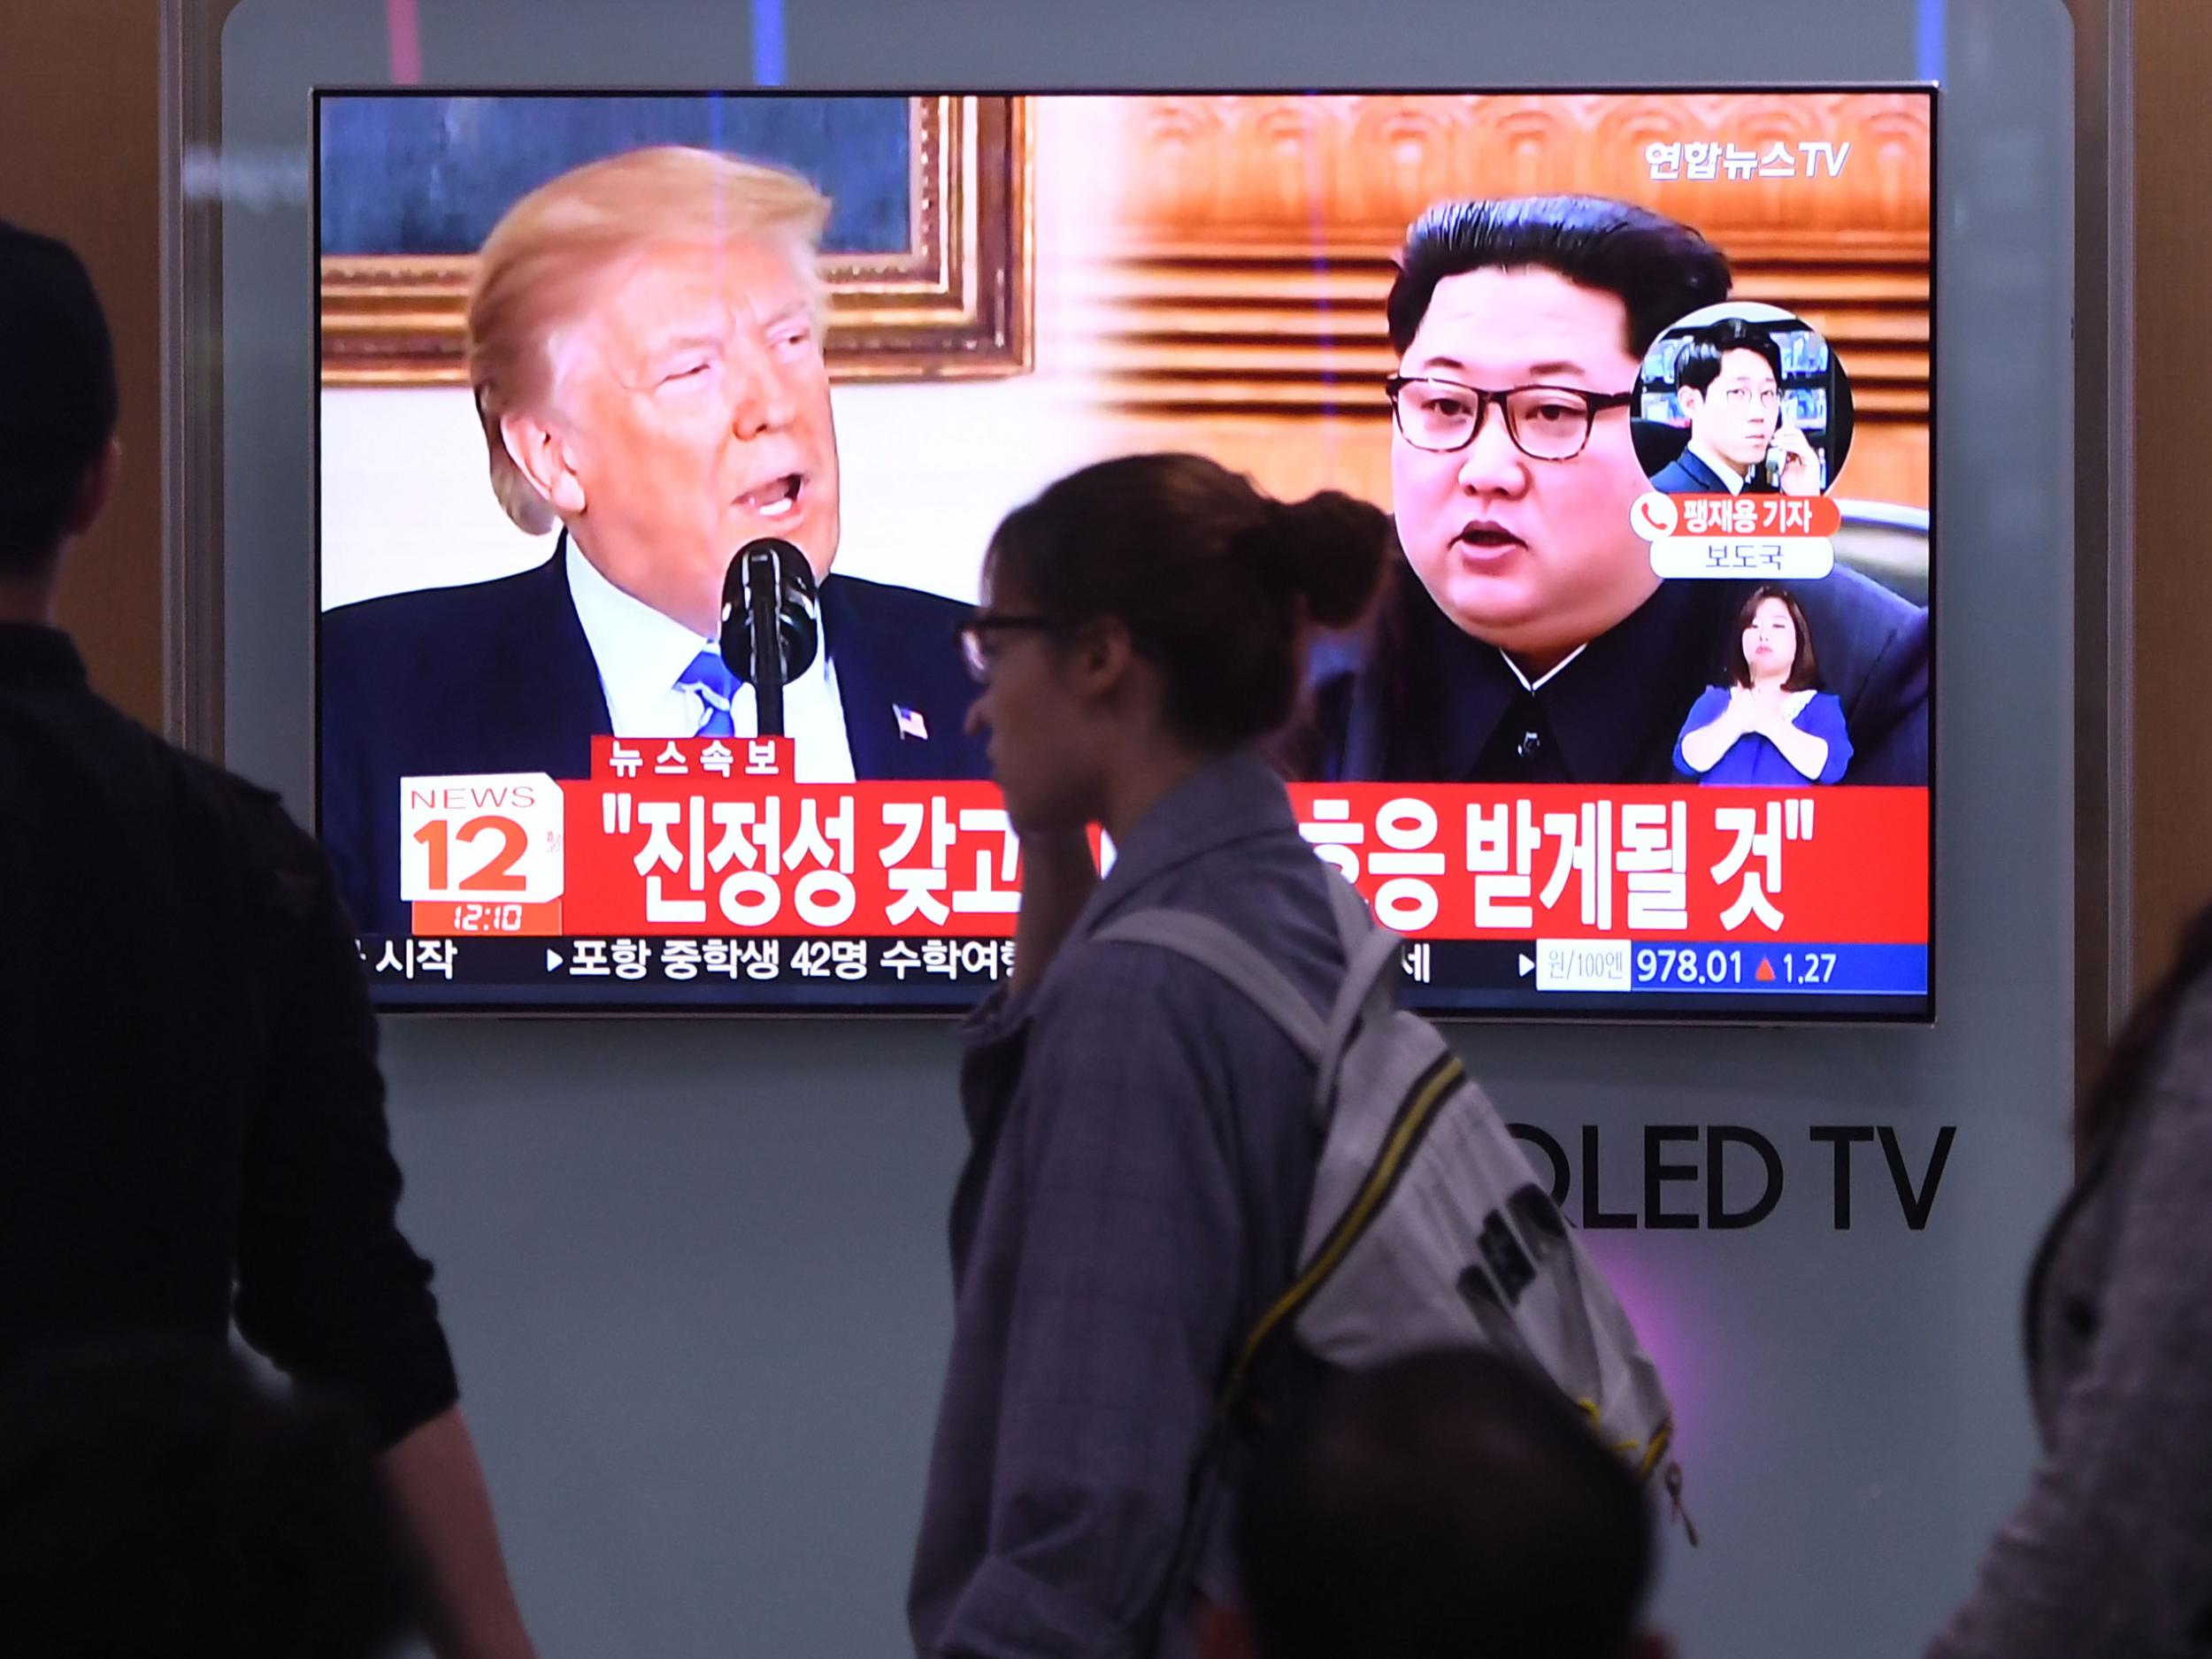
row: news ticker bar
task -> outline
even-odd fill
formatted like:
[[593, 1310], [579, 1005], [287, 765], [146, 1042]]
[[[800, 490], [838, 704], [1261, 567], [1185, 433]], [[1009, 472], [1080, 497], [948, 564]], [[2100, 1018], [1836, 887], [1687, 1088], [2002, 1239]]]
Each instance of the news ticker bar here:
[[[377, 987], [603, 987], [616, 1002], [648, 996], [646, 987], [680, 994], [680, 999], [803, 1003], [818, 991], [828, 1001], [854, 1000], [860, 992], [890, 993], [884, 1000], [952, 1004], [976, 1000], [1013, 972], [1013, 944], [1008, 940], [794, 937], [407, 939], [371, 936], [360, 940], [361, 957]], [[1401, 959], [1411, 1003], [1424, 1003], [1423, 991], [1510, 991], [1549, 995], [1924, 997], [1928, 991], [1928, 952], [1922, 944], [1787, 944], [1630, 940], [1408, 941]]]

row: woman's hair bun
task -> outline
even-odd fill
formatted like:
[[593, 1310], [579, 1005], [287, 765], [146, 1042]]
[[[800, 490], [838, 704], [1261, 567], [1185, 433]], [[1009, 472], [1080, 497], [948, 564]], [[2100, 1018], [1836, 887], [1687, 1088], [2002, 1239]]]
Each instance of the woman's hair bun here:
[[1180, 453], [1142, 453], [1093, 464], [1057, 481], [1002, 522], [985, 557], [985, 589], [1044, 615], [1077, 619], [1117, 618], [1164, 680], [1166, 718], [1184, 738], [1208, 752], [1222, 751], [1275, 733], [1295, 712], [1302, 684], [1306, 625], [1343, 628], [1363, 617], [1396, 549], [1392, 520], [1378, 508], [1333, 490], [1286, 504], [1211, 458]]
[[1391, 517], [1373, 504], [1337, 490], [1325, 490], [1301, 501], [1275, 503], [1270, 532], [1274, 558], [1286, 572], [1290, 587], [1303, 598], [1308, 617], [1325, 626], [1342, 626], [1359, 619], [1376, 593], [1394, 540]]

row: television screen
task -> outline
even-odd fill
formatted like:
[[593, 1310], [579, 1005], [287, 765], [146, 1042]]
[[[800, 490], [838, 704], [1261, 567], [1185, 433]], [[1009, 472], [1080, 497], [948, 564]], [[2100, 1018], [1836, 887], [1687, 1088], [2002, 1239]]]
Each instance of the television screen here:
[[1300, 710], [1271, 745], [1308, 838], [1402, 936], [1408, 1004], [1439, 1014], [1733, 1019], [1930, 1018], [1933, 90], [1908, 88], [1064, 95], [321, 91], [318, 96], [318, 817], [384, 1007], [515, 1011], [956, 1010], [1010, 973], [1021, 856], [974, 733], [960, 634], [995, 526], [1056, 478], [1110, 456], [1170, 449], [1209, 456], [1286, 499], [1340, 488], [1389, 511], [1399, 546], [1371, 615], [1314, 642]]

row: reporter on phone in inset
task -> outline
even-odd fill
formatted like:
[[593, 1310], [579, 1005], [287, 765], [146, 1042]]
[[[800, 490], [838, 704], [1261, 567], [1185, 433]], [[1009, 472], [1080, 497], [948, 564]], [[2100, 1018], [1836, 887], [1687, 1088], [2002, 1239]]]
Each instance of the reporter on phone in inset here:
[[1652, 478], [1655, 488], [1672, 494], [1781, 493], [1793, 495], [1817, 495], [1824, 490], [1822, 461], [1801, 430], [1789, 424], [1780, 389], [1781, 356], [1770, 334], [1732, 317], [1699, 334], [1680, 353], [1676, 365], [1677, 399], [1689, 422], [1690, 436], [1683, 452]]

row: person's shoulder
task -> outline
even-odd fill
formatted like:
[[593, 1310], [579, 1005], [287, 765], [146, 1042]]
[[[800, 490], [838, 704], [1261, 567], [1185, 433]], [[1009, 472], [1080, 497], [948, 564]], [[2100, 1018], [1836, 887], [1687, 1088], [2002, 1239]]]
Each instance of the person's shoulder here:
[[272, 887], [288, 913], [303, 911], [313, 889], [330, 879], [327, 858], [319, 842], [294, 817], [276, 793], [229, 772], [221, 773], [228, 787], [230, 810], [242, 830], [242, 846], [250, 850], [251, 865]]
[[[824, 584], [823, 613], [829, 649], [835, 662], [849, 664], [864, 658], [876, 682], [916, 706], [941, 705], [945, 719], [956, 726], [974, 692], [956, 643], [956, 632], [971, 608], [939, 595], [833, 574]], [[980, 748], [962, 738], [961, 742], [975, 751], [974, 765], [980, 766]]]
[[94, 698], [88, 739], [107, 753], [123, 758], [127, 776], [142, 781], [156, 781], [172, 799], [230, 815], [255, 818], [283, 810], [280, 794], [173, 743], [103, 698]]
[[565, 600], [565, 583], [559, 583], [555, 561], [549, 560], [521, 572], [478, 582], [415, 590], [354, 603], [326, 611], [321, 619], [321, 639], [325, 656], [403, 651], [469, 641], [525, 620], [534, 609]]
[[1893, 628], [1925, 624], [1926, 610], [1856, 569], [1839, 563], [1825, 578], [1793, 590], [1809, 611], [1825, 611], [1854, 621], [1886, 626]]
[[1119, 897], [1087, 937], [1069, 946], [1063, 995], [1098, 1010], [1111, 1002], [1114, 1010], [1103, 1016], [1110, 1025], [1142, 1014], [1170, 1028], [1210, 1023], [1225, 1007], [1237, 1013], [1257, 1012], [1244, 993], [1207, 964], [1163, 944], [1110, 938], [1116, 922], [1142, 912], [1194, 916], [1225, 928], [1310, 995], [1328, 991], [1342, 970], [1342, 951], [1331, 885], [1340, 880], [1286, 818], [1280, 830], [1241, 836], [1154, 874]]
[[319, 858], [319, 849], [308, 832], [295, 819], [279, 791], [149, 734], [150, 739], [169, 756], [185, 789], [217, 806], [245, 835], [257, 852], [294, 856], [304, 853], [311, 858]]
[[1064, 1074], [1093, 1079], [1133, 1070], [1196, 1078], [1216, 1069], [1229, 1051], [1253, 1052], [1270, 1040], [1272, 1028], [1252, 1003], [1206, 965], [1162, 945], [1093, 936], [1068, 941], [1056, 958], [1031, 1003], [1031, 1042], [1041, 1065]]
[[1147, 1031], [1160, 1034], [1190, 1023], [1197, 1003], [1223, 983], [1210, 970], [1182, 953], [1150, 941], [1111, 938], [1114, 923], [1129, 916], [1155, 911], [1182, 912], [1187, 907], [1149, 895], [1130, 896], [1105, 913], [1097, 926], [1064, 942], [1040, 985], [1033, 1005], [1041, 1021], [1064, 1034], [1074, 1030], [1094, 1033], [1106, 1041], [1117, 1032]]
[[326, 742], [364, 733], [419, 728], [423, 721], [447, 722], [456, 708], [480, 707], [489, 684], [515, 676], [518, 663], [543, 668], [546, 652], [567, 632], [575, 632], [573, 604], [557, 558], [517, 574], [476, 583], [419, 590], [360, 602], [325, 613], [319, 635], [318, 664]]
[[241, 873], [250, 887], [270, 888], [281, 897], [287, 909], [297, 909], [302, 893], [322, 873], [324, 856], [319, 844], [293, 817], [277, 791], [179, 747], [125, 718], [125, 724], [142, 751], [147, 768], [162, 780], [151, 803], [167, 822], [165, 827]]
[[1926, 610], [1859, 572], [1839, 564], [1826, 578], [1793, 588], [1809, 621], [1811, 637], [1825, 677], [1839, 676], [1845, 686], [1878, 667], [1886, 673], [1916, 673], [1924, 668], [1928, 649], [1929, 618]]
[[1678, 457], [1649, 478], [1652, 487], [1658, 491], [1671, 494], [1686, 493], [1694, 494], [1703, 492], [1709, 487], [1691, 471], [1685, 457]]
[[937, 594], [833, 572], [824, 582], [825, 601], [865, 630], [933, 631], [933, 642], [938, 638], [949, 642], [955, 629], [970, 614], [971, 607]]
[[2181, 1093], [2193, 1101], [2212, 1100], [2212, 964], [2200, 967], [2178, 987], [2174, 1002], [2174, 1010], [2168, 1030], [2159, 1042], [2168, 1065], [2186, 1065], [2200, 1079], [2195, 1087]]
[[1163, 985], [1160, 970], [1197, 965], [1164, 947], [1093, 935], [1065, 941], [1039, 988], [1036, 1009], [1061, 1017], [1061, 1024], [1094, 1023], [1108, 1028], [1121, 1025], [1128, 1014], [1145, 1012], [1171, 1016], [1178, 1002]]

